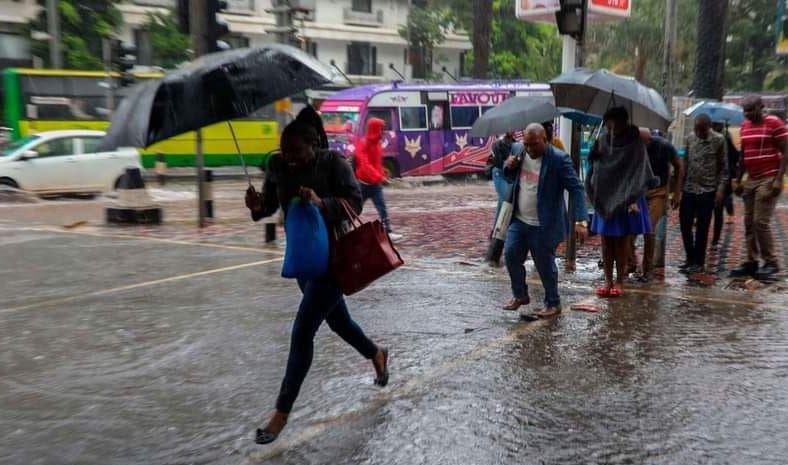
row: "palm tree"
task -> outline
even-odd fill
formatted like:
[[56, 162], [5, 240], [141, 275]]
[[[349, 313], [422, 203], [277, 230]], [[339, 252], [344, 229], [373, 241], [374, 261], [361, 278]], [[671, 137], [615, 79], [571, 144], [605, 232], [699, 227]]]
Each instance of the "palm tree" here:
[[723, 95], [723, 79], [724, 75], [726, 32], [728, 5], [728, 0], [698, 0], [698, 24], [696, 44], [696, 64], [693, 88], [697, 98], [704, 98], [721, 99]]
[[472, 42], [474, 53], [474, 57], [472, 74], [474, 78], [484, 79], [488, 77], [489, 70], [490, 50], [492, 22], [492, 0], [473, 0], [473, 21]]

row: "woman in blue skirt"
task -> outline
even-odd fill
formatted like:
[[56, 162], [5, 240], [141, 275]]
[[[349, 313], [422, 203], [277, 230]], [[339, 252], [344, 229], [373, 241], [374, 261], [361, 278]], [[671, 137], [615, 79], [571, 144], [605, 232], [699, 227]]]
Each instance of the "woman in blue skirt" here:
[[[623, 286], [627, 271], [630, 242], [634, 236], [649, 233], [652, 228], [644, 195], [647, 189], [659, 183], [652, 173], [645, 145], [641, 139], [638, 127], [630, 125], [628, 111], [622, 107], [613, 107], [604, 116], [606, 131], [595, 144], [589, 158], [592, 165], [591, 173], [587, 180], [587, 189], [595, 212], [590, 226], [591, 231], [601, 235], [605, 285], [596, 290], [599, 297], [620, 297], [623, 293]], [[614, 264], [616, 271], [616, 281], [612, 280]]]

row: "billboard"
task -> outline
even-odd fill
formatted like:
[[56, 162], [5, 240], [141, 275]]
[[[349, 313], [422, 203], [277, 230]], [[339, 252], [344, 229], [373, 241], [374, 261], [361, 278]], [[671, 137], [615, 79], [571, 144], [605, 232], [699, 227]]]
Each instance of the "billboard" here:
[[[517, 18], [525, 21], [555, 23], [555, 13], [560, 10], [560, 0], [515, 0]], [[587, 0], [588, 12], [588, 20], [592, 22], [597, 21], [605, 21], [628, 18], [631, 14], [632, 0]]]
[[777, 11], [776, 38], [776, 53], [780, 55], [788, 55], [788, 0], [780, 0]]
[[516, 14], [517, 18], [534, 22], [555, 22], [555, 12], [560, 10], [560, 0], [515, 0], [516, 6]]

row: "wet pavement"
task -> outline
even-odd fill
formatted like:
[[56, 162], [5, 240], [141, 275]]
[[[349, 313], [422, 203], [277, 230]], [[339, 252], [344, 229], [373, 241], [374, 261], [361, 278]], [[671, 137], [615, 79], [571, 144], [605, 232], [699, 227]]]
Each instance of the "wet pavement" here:
[[[240, 464], [578, 464], [784, 464], [788, 449], [788, 308], [784, 279], [762, 291], [729, 290], [725, 279], [708, 288], [691, 285], [669, 268], [666, 284], [634, 285], [621, 300], [605, 301], [590, 296], [599, 277], [593, 241], [582, 250], [578, 274], [560, 276], [565, 311], [557, 320], [526, 323], [497, 307], [509, 296], [506, 273], [479, 265], [476, 254], [484, 240], [491, 202], [488, 187], [473, 184], [390, 191], [394, 222], [408, 238], [400, 246], [409, 264], [348, 301], [354, 318], [374, 340], [392, 349], [392, 381], [385, 389], [372, 386], [372, 366], [323, 326], [317, 337], [315, 361], [284, 434], [273, 446], [255, 446], [252, 433], [272, 408], [286, 361], [290, 325], [300, 297], [293, 282], [280, 278], [282, 244], [261, 248], [262, 228], [245, 220], [234, 187], [216, 191], [218, 219], [206, 232], [196, 232], [188, 187], [152, 192], [165, 207], [165, 226], [144, 228], [109, 228], [101, 225], [102, 200], [71, 200], [0, 206], [0, 283], [0, 464], [176, 464], [199, 463]], [[736, 224], [728, 226], [725, 256], [735, 261]], [[573, 302], [597, 305], [600, 313], [571, 311]], [[530, 273], [532, 296], [538, 302], [543, 294]]]

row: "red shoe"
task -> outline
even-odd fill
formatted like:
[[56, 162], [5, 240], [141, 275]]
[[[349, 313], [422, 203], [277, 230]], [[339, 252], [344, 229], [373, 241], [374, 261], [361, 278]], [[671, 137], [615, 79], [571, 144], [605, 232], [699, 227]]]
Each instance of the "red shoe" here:
[[617, 298], [623, 296], [623, 289], [622, 289], [618, 287], [612, 287], [609, 292], [609, 296], [613, 298]]
[[612, 288], [605, 286], [603, 286], [596, 289], [596, 295], [599, 297], [610, 297], [611, 292]]

